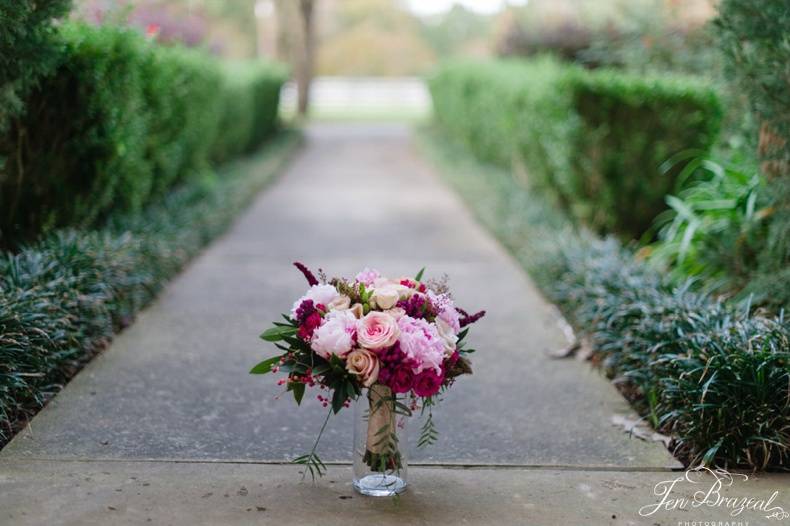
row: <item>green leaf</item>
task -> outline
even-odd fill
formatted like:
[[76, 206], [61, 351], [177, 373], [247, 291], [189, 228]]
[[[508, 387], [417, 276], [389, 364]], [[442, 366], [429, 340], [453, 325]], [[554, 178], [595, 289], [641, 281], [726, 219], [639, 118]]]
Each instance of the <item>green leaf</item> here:
[[264, 331], [260, 336], [263, 340], [271, 342], [276, 342], [283, 340], [287, 337], [295, 335], [297, 332], [297, 328], [290, 326], [275, 326]]
[[425, 270], [425, 267], [422, 267], [415, 277], [415, 281], [421, 281], [422, 278]]
[[345, 385], [341, 384], [335, 388], [332, 401], [332, 409], [334, 413], [338, 413], [343, 407], [343, 403], [345, 402]]
[[303, 398], [305, 392], [305, 388], [306, 388], [304, 383], [298, 382], [300, 383], [294, 383], [292, 388], [294, 398], [297, 404], [300, 405]]
[[314, 367], [312, 372], [313, 376], [319, 376], [324, 374], [330, 371], [331, 369], [330, 365], [325, 363], [321, 364]]
[[280, 361], [281, 357], [280, 356], [276, 356], [260, 362], [256, 365], [250, 370], [250, 374], [265, 374], [271, 372], [271, 369]]

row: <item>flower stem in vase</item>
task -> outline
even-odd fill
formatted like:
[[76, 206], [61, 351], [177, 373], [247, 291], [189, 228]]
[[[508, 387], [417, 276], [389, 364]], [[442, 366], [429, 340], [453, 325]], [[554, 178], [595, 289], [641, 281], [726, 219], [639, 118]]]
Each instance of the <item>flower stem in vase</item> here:
[[363, 461], [374, 471], [383, 472], [399, 470], [402, 466], [396, 429], [395, 397], [389, 387], [379, 384], [375, 384], [368, 389], [369, 408], [366, 450]]

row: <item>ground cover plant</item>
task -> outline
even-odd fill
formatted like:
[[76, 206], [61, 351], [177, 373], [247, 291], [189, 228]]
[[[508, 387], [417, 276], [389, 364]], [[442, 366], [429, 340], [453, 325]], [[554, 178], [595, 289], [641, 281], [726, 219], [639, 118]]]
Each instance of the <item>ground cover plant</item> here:
[[298, 132], [288, 132], [280, 135], [260, 153], [221, 170], [213, 183], [187, 183], [140, 213], [114, 216], [105, 227], [95, 230], [60, 229], [16, 251], [0, 253], [0, 443], [4, 443], [21, 424], [47, 401], [93, 354], [102, 349], [119, 329], [129, 324], [137, 312], [153, 299], [161, 288], [207, 243], [225, 230], [238, 213], [279, 170], [300, 142]]
[[482, 222], [514, 253], [552, 301], [556, 302], [593, 347], [593, 360], [611, 377], [650, 424], [672, 437], [671, 450], [686, 463], [758, 469], [790, 467], [790, 325], [783, 315], [770, 315], [751, 309], [749, 303], [726, 303], [681, 285], [639, 258], [616, 239], [598, 237], [585, 228], [579, 229], [557, 208], [508, 171], [476, 160], [463, 146], [434, 131], [422, 133], [424, 150], [433, 158], [449, 182], [461, 193]]

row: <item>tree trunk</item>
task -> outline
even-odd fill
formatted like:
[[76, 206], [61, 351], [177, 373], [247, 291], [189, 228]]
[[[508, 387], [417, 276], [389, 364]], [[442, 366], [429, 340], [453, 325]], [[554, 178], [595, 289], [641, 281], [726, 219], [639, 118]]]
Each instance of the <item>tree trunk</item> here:
[[302, 43], [301, 56], [297, 70], [297, 83], [298, 97], [297, 108], [299, 115], [304, 116], [307, 114], [309, 102], [310, 84], [312, 80], [315, 49], [314, 8], [315, 4], [315, 0], [299, 0], [300, 14], [302, 26]]

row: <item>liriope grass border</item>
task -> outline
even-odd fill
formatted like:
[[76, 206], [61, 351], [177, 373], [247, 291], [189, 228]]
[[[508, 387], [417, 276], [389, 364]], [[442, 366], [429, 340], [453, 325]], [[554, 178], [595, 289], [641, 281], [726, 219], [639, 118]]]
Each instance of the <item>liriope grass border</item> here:
[[69, 230], [57, 231], [17, 251], [0, 253], [0, 448], [5, 443], [94, 356], [108, 345], [115, 333], [132, 322], [136, 313], [147, 305], [169, 281], [212, 240], [224, 232], [262, 189], [280, 172], [302, 144], [302, 133], [297, 130], [285, 130], [276, 135], [255, 154], [218, 169], [215, 176], [183, 186], [140, 214], [112, 218], [104, 228], [89, 231]]
[[752, 310], [748, 303], [730, 304], [693, 291], [687, 286], [678, 286], [636, 257], [633, 251], [613, 238], [603, 239], [576, 227], [547, 199], [530, 190], [525, 176], [478, 162], [469, 152], [431, 127], [418, 131], [418, 145], [446, 180], [462, 196], [481, 222], [509, 249], [550, 299], [557, 303], [581, 335], [592, 343], [594, 361], [613, 381], [648, 423], [671, 437], [670, 450], [687, 465], [707, 464], [731, 468], [766, 469], [790, 469], [790, 325], [783, 315], [773, 316]]

